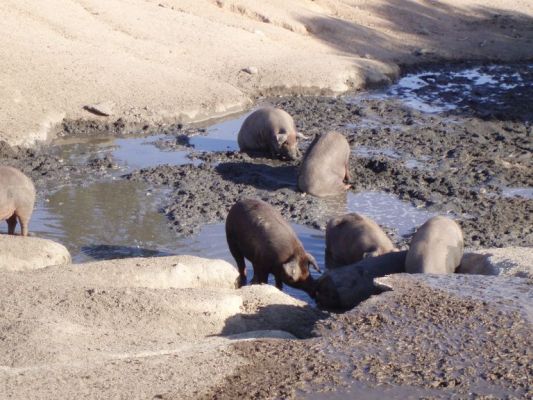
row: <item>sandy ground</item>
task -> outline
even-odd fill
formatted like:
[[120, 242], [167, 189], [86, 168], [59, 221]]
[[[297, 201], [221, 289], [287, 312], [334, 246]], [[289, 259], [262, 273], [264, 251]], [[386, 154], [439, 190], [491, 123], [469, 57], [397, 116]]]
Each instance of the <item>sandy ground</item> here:
[[[0, 391], [4, 399], [100, 398], [163, 399], [216, 398], [312, 398], [333, 392], [352, 399], [350, 390], [357, 389], [362, 396], [382, 391], [390, 398], [405, 398], [405, 394], [435, 398], [463, 397], [469, 394], [526, 397], [531, 396], [531, 331], [533, 319], [531, 280], [512, 276], [488, 277], [467, 275], [431, 276], [400, 274], [380, 279], [380, 284], [393, 289], [368, 300], [346, 314], [327, 314], [281, 292], [271, 285], [256, 285], [238, 289], [231, 288], [237, 277], [237, 271], [226, 262], [179, 256], [146, 259], [111, 260], [78, 265], [17, 272], [0, 269]], [[501, 251], [496, 262], [514, 263], [513, 258], [525, 250], [516, 249], [507, 255]], [[202, 286], [191, 284], [195, 276]], [[163, 275], [181, 279], [162, 279]]]
[[[441, 60], [485, 59], [509, 61], [533, 57], [533, 4], [529, 1], [485, 0], [405, 1], [400, 3], [388, 0], [359, 1], [307, 0], [284, 1], [222, 0], [87, 0], [65, 1], [5, 0], [0, 5], [0, 68], [1, 108], [0, 139], [13, 144], [31, 145], [37, 140], [45, 140], [64, 119], [103, 119], [124, 124], [199, 120], [241, 109], [249, 105], [255, 96], [271, 93], [331, 93], [388, 82], [397, 75], [400, 65]], [[100, 103], [100, 112], [111, 113], [111, 117], [99, 117], [86, 111], [83, 107]]]
[[[67, 267], [50, 267], [34, 271], [16, 272], [0, 270], [2, 300], [0, 304], [0, 397], [13, 399], [90, 398], [152, 398], [162, 393], [175, 398], [195, 398], [243, 364], [244, 360], [231, 352], [228, 345], [239, 339], [263, 337], [283, 338], [308, 337], [314, 323], [322, 313], [268, 285], [248, 287], [243, 289], [227, 288], [227, 283], [234, 286], [237, 276], [236, 268], [225, 262], [178, 256], [150, 259], [114, 260]], [[204, 285], [193, 284], [185, 277], [189, 273], [202, 279], [208, 276], [212, 279]], [[208, 274], [202, 274], [198, 264], [209, 265]], [[213, 281], [213, 268], [220, 272]], [[163, 279], [164, 275], [174, 276], [175, 280]]]

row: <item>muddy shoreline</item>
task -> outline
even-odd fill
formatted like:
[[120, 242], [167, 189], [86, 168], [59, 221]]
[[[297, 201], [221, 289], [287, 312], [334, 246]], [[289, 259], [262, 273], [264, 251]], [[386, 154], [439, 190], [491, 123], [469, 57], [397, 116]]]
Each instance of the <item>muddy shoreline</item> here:
[[[350, 166], [353, 178], [351, 192], [374, 191], [389, 192], [418, 207], [432, 212], [450, 214], [461, 223], [468, 247], [532, 246], [533, 242], [533, 200], [505, 194], [506, 188], [531, 188], [533, 165], [531, 160], [533, 129], [533, 89], [527, 83], [533, 81], [533, 67], [528, 63], [500, 66], [503, 78], [492, 85], [481, 85], [459, 101], [456, 97], [465, 78], [452, 74], [473, 64], [451, 65], [435, 68], [421, 75], [428, 85], [414, 90], [418, 96], [432, 96], [441, 90], [439, 101], [455, 102], [457, 108], [437, 113], [425, 113], [409, 107], [402, 101], [379, 96], [380, 92], [332, 97], [312, 97], [304, 96], [259, 99], [257, 104], [271, 104], [281, 107], [293, 115], [299, 130], [310, 137], [334, 129], [343, 132], [349, 140], [353, 153]], [[298, 164], [250, 156], [233, 151], [221, 152], [200, 152], [193, 150], [189, 155], [192, 164], [174, 166], [164, 165], [137, 170], [118, 177], [128, 180], [141, 180], [154, 187], [170, 188], [171, 192], [161, 207], [173, 229], [181, 236], [195, 234], [203, 224], [224, 221], [227, 211], [235, 201], [243, 197], [259, 197], [275, 205], [290, 220], [322, 230], [331, 215], [346, 212], [346, 197], [319, 199], [298, 192], [295, 186]], [[61, 186], [117, 178], [118, 162], [108, 155], [72, 162], [62, 159], [57, 146], [43, 146], [33, 149], [19, 149], [0, 143], [0, 156], [2, 163], [20, 168], [34, 179], [41, 194], [51, 193]], [[119, 120], [114, 122], [80, 121], [65, 121], [61, 135], [65, 139], [95, 135], [122, 136], [160, 134], [155, 146], [168, 151], [191, 149], [190, 138], [206, 135], [205, 126], [184, 126], [180, 124], [164, 126], [129, 126]], [[511, 67], [519, 71], [525, 84], [513, 80]], [[408, 239], [395, 232], [390, 232], [401, 247]], [[450, 81], [458, 88], [444, 91], [441, 84]], [[503, 86], [515, 85], [511, 92], [495, 89]], [[481, 74], [494, 67], [487, 65], [478, 67]], [[302, 141], [300, 145], [303, 152], [311, 141]]]

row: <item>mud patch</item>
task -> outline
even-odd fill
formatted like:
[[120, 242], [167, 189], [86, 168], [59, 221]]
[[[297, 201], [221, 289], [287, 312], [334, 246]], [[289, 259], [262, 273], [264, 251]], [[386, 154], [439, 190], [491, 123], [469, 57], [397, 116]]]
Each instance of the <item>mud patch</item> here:
[[[529, 333], [531, 326], [517, 307], [506, 308], [511, 294], [508, 290], [503, 306], [487, 298], [460, 297], [449, 292], [434, 288], [413, 276], [401, 275], [394, 279], [394, 290], [370, 299], [351, 311], [319, 322], [316, 331], [321, 337], [300, 342], [290, 341], [275, 344], [267, 341], [255, 343], [241, 343], [234, 349], [242, 356], [248, 358], [250, 365], [241, 368], [222, 385], [212, 391], [209, 398], [302, 398], [311, 399], [330, 398], [325, 393], [333, 392], [333, 398], [351, 398], [356, 394], [366, 397], [385, 392], [393, 398], [403, 398], [398, 394], [434, 398], [495, 396], [500, 398], [509, 397], [530, 397], [532, 393], [529, 384], [532, 341]], [[477, 287], [491, 285], [492, 277], [447, 277], [462, 292], [470, 285]], [[507, 282], [523, 295], [527, 285], [523, 280], [510, 278]]]

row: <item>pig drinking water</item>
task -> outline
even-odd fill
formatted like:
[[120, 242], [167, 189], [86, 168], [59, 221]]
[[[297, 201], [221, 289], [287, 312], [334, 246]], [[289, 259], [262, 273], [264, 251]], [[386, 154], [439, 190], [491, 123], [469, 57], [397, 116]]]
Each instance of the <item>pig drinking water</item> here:
[[278, 211], [264, 201], [252, 199], [244, 199], [234, 204], [228, 214], [226, 221], [226, 237], [231, 254], [235, 258], [240, 275], [241, 285], [246, 284], [245, 258], [252, 262], [254, 273], [252, 283], [267, 283], [268, 275], [273, 273], [278, 289], [282, 288], [283, 283], [305, 291], [312, 295], [314, 291], [314, 281], [309, 272], [309, 266], [321, 272], [314, 257], [305, 251], [302, 244], [297, 237], [291, 226], [286, 222]]

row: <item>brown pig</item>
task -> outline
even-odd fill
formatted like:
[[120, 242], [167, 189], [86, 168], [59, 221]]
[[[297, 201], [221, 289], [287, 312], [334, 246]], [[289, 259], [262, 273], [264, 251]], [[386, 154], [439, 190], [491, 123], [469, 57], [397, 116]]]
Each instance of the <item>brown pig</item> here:
[[352, 213], [333, 218], [328, 221], [326, 232], [326, 246], [325, 253], [326, 269], [334, 268], [355, 263], [369, 256], [377, 256], [397, 250], [385, 233], [376, 222], [367, 217], [357, 213]]
[[350, 147], [345, 137], [341, 133], [335, 132], [330, 132], [315, 138], [305, 153], [304, 158], [298, 176], [298, 187], [302, 191], [318, 197], [337, 195], [345, 191], [350, 186], [343, 182], [350, 180], [349, 165]]
[[226, 236], [230, 252], [236, 261], [240, 276], [241, 286], [246, 284], [245, 258], [252, 262], [254, 273], [252, 283], [267, 283], [268, 275], [273, 273], [277, 286], [281, 291], [283, 283], [293, 287], [304, 290], [313, 296], [315, 282], [312, 278], [309, 271], [310, 266], [321, 272], [314, 257], [305, 251], [302, 244], [297, 237], [291, 226], [286, 222], [278, 211], [264, 201], [252, 199], [244, 199], [234, 204], [228, 214], [226, 221]]
[[464, 247], [462, 230], [456, 222], [449, 218], [442, 216], [437, 216], [431, 218], [427, 221], [417, 230], [412, 239], [406, 258], [406, 272], [411, 273], [423, 273], [446, 274], [454, 273], [457, 268], [460, 264], [463, 255]]
[[32, 214], [36, 195], [35, 188], [30, 178], [17, 169], [6, 166], [0, 166], [0, 220], [7, 220], [8, 228], [8, 234], [15, 234], [15, 229], [18, 221], [21, 226], [21, 233], [24, 237], [28, 235], [28, 226], [30, 218]]
[[286, 112], [280, 109], [271, 107], [265, 107], [255, 111], [245, 119], [238, 134], [238, 143], [241, 151], [262, 152], [268, 152], [272, 157], [285, 158], [293, 160], [300, 157], [300, 153], [297, 144], [297, 138], [305, 138], [305, 136], [297, 132], [293, 118]]

